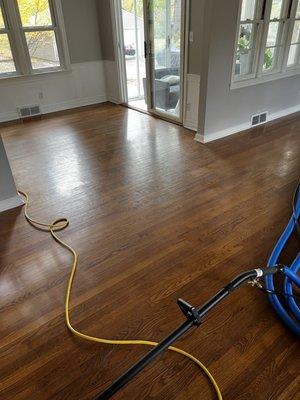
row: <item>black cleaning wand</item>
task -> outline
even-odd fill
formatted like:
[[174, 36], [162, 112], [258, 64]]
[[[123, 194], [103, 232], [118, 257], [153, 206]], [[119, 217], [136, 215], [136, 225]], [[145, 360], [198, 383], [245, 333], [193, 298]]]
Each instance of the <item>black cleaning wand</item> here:
[[181, 310], [187, 319], [183, 324], [174, 331], [166, 338], [156, 346], [130, 368], [114, 382], [102, 393], [95, 397], [94, 400], [107, 400], [109, 399], [132, 379], [158, 356], [193, 327], [199, 327], [202, 322], [203, 317], [219, 303], [232, 292], [246, 282], [260, 278], [264, 276], [281, 272], [281, 267], [278, 266], [261, 269], [254, 269], [243, 273], [238, 276], [218, 292], [201, 307], [197, 309], [185, 301], [181, 299], [178, 300], [178, 304]]

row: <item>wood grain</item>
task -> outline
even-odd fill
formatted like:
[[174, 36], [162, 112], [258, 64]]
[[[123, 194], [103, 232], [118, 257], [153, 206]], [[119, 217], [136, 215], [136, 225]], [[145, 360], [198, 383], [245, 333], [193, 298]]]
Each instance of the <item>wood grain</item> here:
[[[265, 264], [277, 238], [286, 224], [291, 212], [291, 197], [300, 172], [300, 114], [204, 146], [194, 142], [192, 135], [188, 130], [135, 111], [108, 103], [61, 113], [23, 124], [4, 125], [1, 131], [18, 187], [30, 194], [31, 212], [37, 219], [50, 220], [58, 216], [67, 216], [71, 223], [69, 229], [61, 234], [80, 253], [79, 269], [72, 296], [72, 321], [81, 331], [107, 338], [135, 338], [160, 340], [183, 320], [175, 300], [180, 296], [197, 306], [201, 304], [232, 277], [243, 270]], [[27, 224], [21, 209], [0, 214], [0, 291], [1, 295], [0, 354], [0, 399], [7, 400], [90, 400], [145, 352], [145, 348], [99, 346], [78, 340], [67, 331], [64, 321], [64, 298], [71, 260], [69, 254], [52, 241], [48, 234], [35, 230]], [[215, 376], [226, 399], [234, 400], [299, 399], [299, 345], [297, 339], [281, 324], [263, 294], [250, 287], [245, 287], [234, 294], [208, 316], [201, 328], [186, 336], [178, 345], [201, 359]], [[175, 354], [165, 354], [114, 398], [133, 400], [149, 399], [204, 400], [216, 397], [205, 377], [188, 361]], [[292, 242], [289, 252], [293, 254], [296, 244]]]

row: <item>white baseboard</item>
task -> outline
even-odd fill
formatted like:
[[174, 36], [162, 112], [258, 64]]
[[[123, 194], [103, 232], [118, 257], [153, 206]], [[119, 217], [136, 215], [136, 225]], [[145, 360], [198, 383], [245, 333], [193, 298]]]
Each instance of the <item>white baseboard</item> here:
[[107, 99], [105, 95], [100, 95], [98, 96], [90, 97], [71, 100], [58, 103], [50, 104], [42, 107], [41, 109], [43, 114], [70, 109], [90, 105], [101, 103], [107, 101]]
[[280, 111], [276, 113], [269, 115], [268, 121], [276, 120], [276, 119], [284, 117], [295, 113], [300, 112], [300, 104], [295, 106], [294, 106]]
[[[100, 95], [92, 97], [85, 98], [81, 98], [68, 101], [61, 102], [50, 104], [43, 106], [41, 106], [41, 110], [42, 114], [46, 114], [54, 112], [66, 110], [79, 107], [101, 103], [108, 101], [112, 101], [114, 103], [119, 104], [114, 101], [107, 99], [105, 95]], [[0, 122], [6, 122], [16, 120], [20, 118], [17, 112], [12, 112], [10, 113], [0, 113]]]
[[121, 85], [119, 77], [117, 62], [115, 61], [105, 60], [104, 62], [104, 66], [106, 85], [106, 90], [107, 100], [111, 102], [116, 104], [120, 104], [122, 101], [121, 90], [120, 85]]
[[0, 122], [4, 122], [19, 119], [17, 107], [36, 104], [40, 105], [42, 113], [49, 113], [89, 105], [107, 101], [104, 66], [104, 61], [99, 60], [95, 61], [72, 64], [70, 71], [61, 72], [36, 76], [12, 78], [7, 80], [5, 79], [0, 81], [0, 109], [6, 111], [0, 112]]
[[[250, 129], [254, 129], [256, 127], [251, 126], [250, 119], [249, 117], [249, 122], [234, 126], [214, 133], [207, 134], [207, 135], [197, 132], [194, 138], [195, 141], [202, 143], [207, 143], [219, 139], [226, 137], [233, 134], [240, 133], [243, 131]], [[292, 107], [285, 109], [279, 111], [268, 115], [268, 119], [266, 123], [295, 113], [300, 112], [300, 104]]]
[[0, 122], [5, 122], [14, 120], [19, 119], [19, 117], [17, 111], [13, 112], [10, 112], [0, 113]]
[[17, 195], [11, 198], [0, 201], [0, 213], [8, 210], [16, 208], [20, 206], [24, 205], [24, 203], [22, 199], [19, 195]]
[[184, 125], [183, 126], [188, 129], [193, 131], [197, 132], [198, 126], [197, 128], [197, 123], [194, 121], [189, 121], [185, 120], [184, 123]]
[[194, 140], [203, 144], [204, 143], [205, 143], [204, 139], [204, 135], [199, 133], [196, 133], [194, 139]]
[[107, 96], [106, 101], [108, 101], [115, 104], [121, 104], [120, 100], [117, 98], [113, 96]]

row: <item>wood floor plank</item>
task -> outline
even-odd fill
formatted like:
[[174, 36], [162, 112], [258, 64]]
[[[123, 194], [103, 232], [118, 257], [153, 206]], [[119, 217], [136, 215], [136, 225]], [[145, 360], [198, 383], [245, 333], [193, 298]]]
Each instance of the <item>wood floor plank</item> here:
[[[79, 256], [79, 268], [72, 295], [71, 316], [74, 325], [84, 332], [111, 338], [135, 338], [159, 340], [183, 320], [175, 302], [179, 296], [199, 306], [232, 277], [243, 270], [265, 264], [276, 240], [290, 217], [292, 195], [300, 173], [300, 114], [295, 115], [204, 146], [194, 142], [191, 133], [186, 129], [126, 108], [107, 103], [102, 105], [78, 109], [22, 124], [6, 125], [1, 132], [18, 187], [30, 194], [32, 214], [39, 219], [51, 221], [58, 216], [67, 216], [71, 226], [60, 235], [77, 249]], [[67, 331], [64, 321], [64, 298], [71, 262], [71, 256], [49, 237], [47, 233], [34, 230], [25, 220], [21, 209], [0, 214], [0, 400], [89, 400], [148, 350], [142, 346], [121, 348], [87, 343], [74, 337]], [[299, 394], [299, 345], [297, 340], [280, 322], [270, 306], [265, 295], [248, 286], [235, 293], [208, 316], [201, 328], [181, 340], [179, 345], [201, 359], [215, 376], [226, 400], [295, 400]], [[149, 367], [119, 394], [114, 399], [139, 400], [143, 399], [186, 400], [215, 398], [215, 394], [206, 377], [191, 363], [176, 354], [164, 354], [158, 361]], [[297, 250], [297, 240], [288, 249], [286, 258]]]

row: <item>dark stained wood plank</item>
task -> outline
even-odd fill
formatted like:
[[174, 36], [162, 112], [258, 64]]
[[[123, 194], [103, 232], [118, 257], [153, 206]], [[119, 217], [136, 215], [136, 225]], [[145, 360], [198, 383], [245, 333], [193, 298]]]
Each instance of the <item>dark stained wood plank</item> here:
[[[80, 263], [72, 295], [72, 321], [81, 331], [107, 338], [134, 338], [160, 340], [183, 319], [176, 305], [176, 297], [182, 297], [199, 306], [229, 279], [242, 270], [264, 264], [290, 215], [292, 194], [300, 172], [300, 114], [203, 146], [194, 142], [192, 134], [183, 128], [132, 110], [108, 103], [56, 114], [29, 123], [4, 125], [1, 131], [18, 187], [29, 193], [32, 205], [31, 212], [37, 218], [50, 221], [57, 216], [68, 216], [71, 226], [60, 235], [78, 250]], [[16, 210], [0, 215], [0, 339], [0, 400], [53, 400], [72, 399], [89, 400], [148, 350], [141, 347], [118, 347], [95, 345], [74, 338], [67, 330], [64, 321], [64, 301], [71, 260], [70, 255], [51, 240], [48, 234], [34, 230], [25, 220], [22, 212]], [[247, 287], [235, 293], [209, 315], [201, 328], [182, 339], [178, 345], [200, 358], [210, 369], [216, 378], [226, 399], [251, 400], [280, 399], [296, 399], [299, 392], [299, 352], [297, 339], [281, 324], [262, 293]], [[175, 354], [164, 354], [161, 358], [114, 398], [135, 400], [146, 399], [183, 400], [216, 398], [207, 378], [190, 362]], [[289, 252], [296, 250], [293, 243]]]

